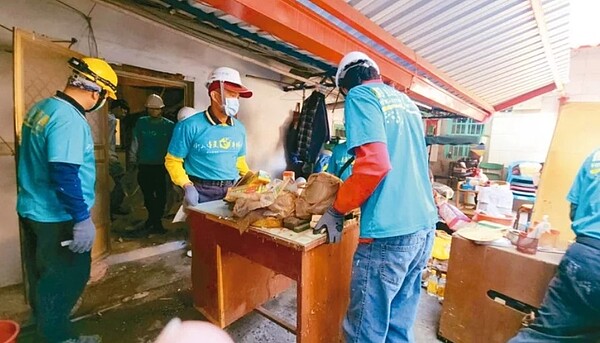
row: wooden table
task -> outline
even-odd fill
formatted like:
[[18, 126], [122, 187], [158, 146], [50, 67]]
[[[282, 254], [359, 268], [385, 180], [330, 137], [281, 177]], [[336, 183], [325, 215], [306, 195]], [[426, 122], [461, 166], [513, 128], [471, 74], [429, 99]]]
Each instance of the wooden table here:
[[535, 256], [518, 253], [514, 247], [498, 247], [483, 245], [478, 245], [454, 234], [452, 242], [451, 253], [448, 267], [447, 280], [439, 331], [440, 336], [454, 343], [465, 342], [505, 343], [520, 329], [522, 320], [526, 313], [521, 312], [526, 305], [536, 308], [540, 306], [550, 281], [554, 275], [563, 254], [538, 252]]
[[[231, 213], [223, 201], [216, 201], [197, 205], [190, 213], [191, 234], [193, 255], [192, 260], [192, 280], [194, 305], [208, 320], [223, 328], [250, 312], [256, 310], [295, 334], [298, 342], [315, 342], [332, 343], [341, 341], [341, 326], [348, 304], [352, 257], [358, 243], [358, 226], [355, 220], [346, 224], [341, 243], [332, 245], [325, 243], [325, 234], [314, 235], [310, 229], [299, 234], [285, 228], [269, 229], [252, 227], [242, 235], [235, 227]], [[297, 325], [284, 322], [260, 306], [293, 285], [292, 280], [297, 282]]]

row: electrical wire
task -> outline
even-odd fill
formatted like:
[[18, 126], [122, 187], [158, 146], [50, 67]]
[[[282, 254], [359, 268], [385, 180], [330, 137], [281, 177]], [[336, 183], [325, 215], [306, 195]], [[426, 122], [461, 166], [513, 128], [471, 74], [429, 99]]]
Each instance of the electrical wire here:
[[86, 14], [80, 10], [60, 0], [55, 0], [55, 1], [68, 8], [80, 15], [84, 19], [87, 24], [88, 32], [88, 43], [89, 55], [92, 57], [98, 57], [98, 48], [96, 39], [95, 35], [91, 21], [92, 20], [91, 15], [96, 6], [95, 2], [90, 11]]
[[11, 32], [13, 32], [13, 29], [1, 24], [0, 23], [0, 27], [1, 27]]
[[97, 4], [98, 3], [94, 3], [94, 4], [88, 13], [86, 17], [86, 19], [88, 26], [88, 44], [90, 52], [90, 55], [94, 57], [98, 57], [98, 47], [93, 27], [91, 21], [92, 19], [91, 14], [95, 8]]

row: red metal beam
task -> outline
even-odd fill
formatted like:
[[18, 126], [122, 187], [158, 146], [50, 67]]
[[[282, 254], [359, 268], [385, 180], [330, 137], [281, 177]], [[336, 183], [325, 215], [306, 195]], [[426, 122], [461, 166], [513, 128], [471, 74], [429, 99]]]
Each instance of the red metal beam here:
[[425, 60], [414, 51], [403, 44], [391, 34], [382, 28], [343, 0], [309, 0], [313, 3], [331, 14], [390, 51], [413, 65], [418, 69], [458, 94], [469, 102], [474, 104], [489, 112], [494, 112], [493, 106], [487, 102], [458, 84], [443, 72]]
[[486, 111], [472, 105], [430, 82], [415, 75], [392, 60], [328, 21], [296, 1], [282, 0], [201, 0], [213, 7], [234, 16], [247, 23], [256, 27], [300, 48], [336, 64], [340, 61], [344, 54], [354, 50], [365, 52], [377, 62], [381, 70], [382, 76], [400, 89], [407, 91], [418, 100], [426, 104], [470, 117], [480, 121], [484, 120], [491, 114]]
[[547, 93], [556, 89], [556, 82], [548, 85], [518, 96], [512, 99], [506, 101], [495, 106], [494, 107], [495, 111], [500, 111], [504, 109], [508, 108], [525, 101], [546, 93]]

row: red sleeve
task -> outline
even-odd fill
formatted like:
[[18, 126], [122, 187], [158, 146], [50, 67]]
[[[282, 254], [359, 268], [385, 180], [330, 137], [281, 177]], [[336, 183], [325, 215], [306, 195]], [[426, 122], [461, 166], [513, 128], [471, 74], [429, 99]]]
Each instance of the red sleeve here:
[[379, 184], [391, 169], [391, 165], [386, 143], [377, 142], [365, 144], [355, 149], [356, 158], [351, 175], [343, 184], [340, 188], [333, 206], [335, 210], [341, 213], [346, 213], [361, 206], [375, 190]]

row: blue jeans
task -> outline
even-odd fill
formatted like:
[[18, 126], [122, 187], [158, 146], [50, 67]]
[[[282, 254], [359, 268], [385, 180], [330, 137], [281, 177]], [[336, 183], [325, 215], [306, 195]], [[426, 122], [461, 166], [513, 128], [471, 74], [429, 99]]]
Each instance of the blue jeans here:
[[574, 243], [567, 251], [560, 263], [557, 273], [552, 280], [541, 306], [538, 316], [530, 326], [519, 331], [516, 337], [510, 340], [511, 343], [528, 342], [534, 343], [539, 342], [600, 342], [600, 249], [580, 243]]
[[421, 290], [421, 274], [430, 256], [434, 237], [434, 229], [426, 229], [412, 234], [375, 240], [371, 243], [363, 243], [359, 244], [353, 259], [353, 265], [350, 295], [350, 304], [343, 324], [343, 328], [347, 343], [381, 343], [414, 342], [412, 327], [414, 323]]

